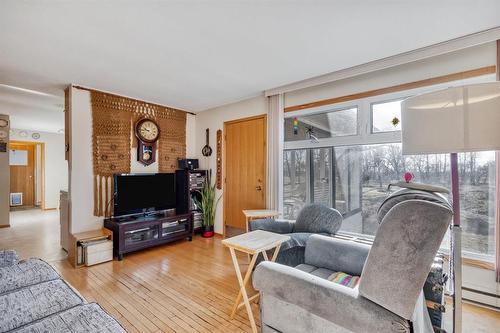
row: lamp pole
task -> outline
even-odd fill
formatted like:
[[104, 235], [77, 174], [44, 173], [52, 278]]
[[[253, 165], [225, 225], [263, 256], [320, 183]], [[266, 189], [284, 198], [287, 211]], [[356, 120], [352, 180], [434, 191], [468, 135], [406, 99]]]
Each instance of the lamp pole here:
[[450, 164], [452, 188], [453, 221], [451, 228], [450, 269], [452, 275], [453, 289], [453, 333], [462, 333], [462, 271], [461, 240], [460, 205], [458, 162], [458, 157], [457, 153], [450, 153]]

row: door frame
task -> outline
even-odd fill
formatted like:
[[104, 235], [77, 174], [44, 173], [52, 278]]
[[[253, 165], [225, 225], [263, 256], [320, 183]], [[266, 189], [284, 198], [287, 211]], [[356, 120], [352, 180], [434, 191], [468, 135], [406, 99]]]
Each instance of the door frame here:
[[227, 196], [225, 188], [226, 182], [227, 161], [226, 150], [226, 140], [227, 126], [230, 125], [242, 122], [259, 119], [264, 119], [264, 175], [263, 179], [264, 201], [267, 206], [267, 176], [268, 150], [267, 143], [268, 139], [267, 128], [267, 114], [261, 114], [257, 115], [223, 122], [223, 143], [222, 148], [223, 170], [222, 174], [223, 180], [223, 238], [227, 237], [226, 236], [226, 211], [227, 207], [226, 203], [227, 201], [226, 196]]
[[[35, 155], [34, 162], [35, 178], [37, 182], [38, 180], [36, 177], [37, 172], [36, 163], [37, 156], [36, 155], [36, 147], [40, 147], [40, 171], [41, 177], [40, 181], [41, 191], [41, 195], [40, 208], [45, 211], [45, 143], [43, 142], [28, 141], [16, 140], [10, 140], [9, 145], [9, 151], [11, 148], [11, 144], [15, 144], [31, 146], [35, 146], [35, 152], [34, 150]], [[36, 205], [36, 182], [35, 185], [35, 190], [34, 188], [35, 196], [35, 207]], [[9, 173], [10, 171], [10, 165], [9, 167]]]

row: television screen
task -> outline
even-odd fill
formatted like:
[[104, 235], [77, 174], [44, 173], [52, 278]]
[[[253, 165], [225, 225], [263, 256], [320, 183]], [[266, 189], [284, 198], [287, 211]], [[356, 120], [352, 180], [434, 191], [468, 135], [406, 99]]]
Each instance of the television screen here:
[[175, 208], [176, 204], [175, 183], [175, 174], [169, 173], [159, 173], [157, 174], [116, 174], [114, 177], [114, 217], [140, 213], [142, 212], [162, 210]]

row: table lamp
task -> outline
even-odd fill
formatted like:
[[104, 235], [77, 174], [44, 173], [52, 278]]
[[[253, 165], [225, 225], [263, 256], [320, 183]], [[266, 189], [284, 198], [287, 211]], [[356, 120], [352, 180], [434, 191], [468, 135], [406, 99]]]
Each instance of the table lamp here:
[[459, 189], [458, 162], [457, 153], [500, 150], [500, 82], [485, 83], [466, 85], [427, 93], [408, 98], [402, 102], [401, 114], [402, 126], [402, 150], [404, 155], [423, 154], [450, 153], [450, 161], [453, 208], [453, 217], [451, 229], [450, 268], [453, 293], [453, 332], [462, 333], [462, 284], [461, 239]]

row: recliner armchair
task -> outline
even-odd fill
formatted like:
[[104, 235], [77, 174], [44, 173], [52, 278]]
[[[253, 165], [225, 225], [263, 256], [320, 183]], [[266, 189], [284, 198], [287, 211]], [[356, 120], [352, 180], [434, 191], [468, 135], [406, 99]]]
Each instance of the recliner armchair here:
[[[452, 217], [452, 211], [446, 202], [439, 203], [426, 200], [408, 199], [400, 198], [386, 213], [378, 230], [372, 246], [350, 241], [316, 235], [310, 237], [305, 248], [304, 263], [294, 268], [271, 262], [263, 262], [258, 265], [253, 274], [253, 286], [261, 295], [261, 332], [433, 332], [423, 297], [422, 289], [428, 273]], [[359, 284], [352, 288], [326, 280], [334, 271], [360, 276]]]
[[290, 240], [282, 244], [276, 262], [293, 267], [304, 262], [304, 251], [306, 243], [309, 237], [314, 234], [331, 235], [335, 234], [340, 228], [342, 221], [342, 215], [336, 210], [320, 204], [311, 204], [303, 207], [295, 221], [274, 219], [263, 219], [250, 221], [249, 226], [249, 231], [258, 230], [263, 230], [283, 234], [290, 236]]

